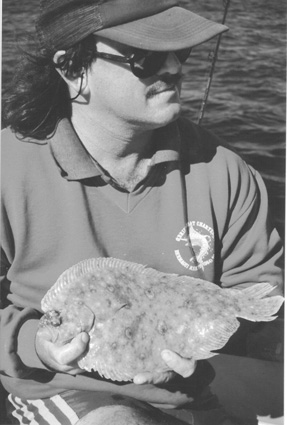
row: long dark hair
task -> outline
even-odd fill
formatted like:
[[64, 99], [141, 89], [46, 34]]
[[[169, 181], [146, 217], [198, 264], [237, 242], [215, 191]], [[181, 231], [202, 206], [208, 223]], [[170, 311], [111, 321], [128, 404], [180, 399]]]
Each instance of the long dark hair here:
[[[54, 52], [45, 49], [41, 49], [37, 47], [36, 43], [29, 41], [25, 47], [21, 49], [21, 57], [10, 86], [5, 92], [3, 96], [3, 120], [5, 126], [9, 126], [19, 137], [43, 140], [52, 136], [60, 119], [71, 116], [71, 101], [67, 85], [56, 70], [53, 60]], [[66, 50], [65, 54], [61, 56], [58, 67], [62, 69], [68, 77], [79, 77], [83, 69], [88, 69], [95, 57], [96, 45], [95, 37], [91, 35]]]

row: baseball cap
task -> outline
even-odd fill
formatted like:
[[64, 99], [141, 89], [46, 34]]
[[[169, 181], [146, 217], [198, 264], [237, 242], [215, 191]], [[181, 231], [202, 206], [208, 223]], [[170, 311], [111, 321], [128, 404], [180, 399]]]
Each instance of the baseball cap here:
[[158, 51], [172, 51], [195, 46], [204, 42], [223, 32], [227, 31], [228, 27], [202, 17], [180, 6], [178, 0], [40, 0], [40, 14], [36, 24], [37, 32], [42, 46], [50, 49], [54, 52], [61, 49], [67, 49], [92, 33], [140, 49]]

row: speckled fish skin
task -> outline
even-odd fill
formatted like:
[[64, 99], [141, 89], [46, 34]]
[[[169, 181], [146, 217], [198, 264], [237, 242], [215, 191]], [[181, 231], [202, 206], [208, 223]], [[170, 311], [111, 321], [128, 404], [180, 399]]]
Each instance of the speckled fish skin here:
[[223, 289], [212, 283], [200, 279], [172, 274], [166, 274], [138, 264], [111, 258], [96, 258], [82, 261], [64, 272], [42, 300], [41, 306], [44, 313], [39, 326], [39, 332], [48, 332], [57, 345], [70, 340], [81, 331], [87, 331], [90, 336], [89, 350], [78, 362], [80, 368], [90, 371], [94, 370], [107, 379], [122, 381], [132, 380], [137, 373], [148, 371], [165, 371], [167, 367], [161, 358], [161, 351], [166, 348], [174, 351], [186, 358], [205, 359], [216, 355], [212, 351], [222, 348], [239, 326], [238, 317], [253, 321], [271, 321], [283, 302], [283, 296], [266, 297], [274, 288], [268, 283], [257, 284], [243, 290], [233, 289]]

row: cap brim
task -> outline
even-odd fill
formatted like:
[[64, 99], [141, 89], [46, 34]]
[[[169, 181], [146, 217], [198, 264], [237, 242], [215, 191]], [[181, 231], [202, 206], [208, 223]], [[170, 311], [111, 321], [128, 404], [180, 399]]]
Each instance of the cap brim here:
[[195, 46], [200, 44], [228, 30], [228, 27], [204, 18], [186, 9], [179, 7], [173, 7], [160, 13], [134, 21], [109, 28], [99, 30], [94, 34], [134, 47], [146, 50], [161, 51], [172, 51]]

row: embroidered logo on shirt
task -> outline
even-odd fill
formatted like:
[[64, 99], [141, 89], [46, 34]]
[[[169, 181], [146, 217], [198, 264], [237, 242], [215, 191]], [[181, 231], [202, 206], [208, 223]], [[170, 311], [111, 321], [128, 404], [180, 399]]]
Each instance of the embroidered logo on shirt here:
[[176, 241], [180, 244], [179, 248], [174, 251], [177, 259], [184, 268], [194, 271], [200, 269], [204, 270], [204, 267], [210, 264], [214, 261], [214, 254], [213, 250], [214, 240], [214, 233], [213, 229], [204, 223], [199, 221], [190, 221], [179, 233], [176, 238]]

